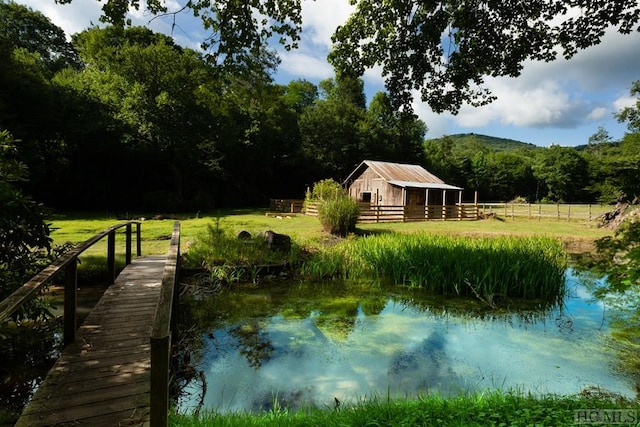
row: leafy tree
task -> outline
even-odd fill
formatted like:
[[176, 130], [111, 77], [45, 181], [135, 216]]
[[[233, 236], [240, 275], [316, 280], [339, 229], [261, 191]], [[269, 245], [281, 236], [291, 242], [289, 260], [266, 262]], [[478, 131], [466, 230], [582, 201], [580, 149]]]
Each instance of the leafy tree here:
[[2, 286], [0, 290], [0, 300], [6, 297], [37, 271], [38, 265], [37, 260], [38, 256], [37, 251], [43, 250], [48, 252], [51, 248], [51, 240], [48, 226], [44, 220], [45, 211], [42, 205], [34, 201], [20, 190], [16, 185], [27, 180], [28, 176], [26, 166], [15, 157], [17, 153], [14, 139], [8, 131], [0, 131], [0, 204], [3, 208], [0, 212], [0, 282]]
[[632, 133], [640, 133], [640, 80], [633, 82], [632, 87], [630, 91], [631, 96], [637, 96], [636, 105], [632, 107], [627, 107], [622, 110], [617, 116], [619, 122], [627, 122], [628, 129]]
[[[188, 180], [210, 157], [211, 113], [198, 97], [208, 92], [213, 80], [211, 71], [196, 52], [176, 46], [167, 36], [156, 34], [145, 28], [121, 29], [110, 27], [105, 29], [92, 28], [74, 36], [74, 43], [87, 66], [84, 70], [62, 74], [55, 80], [64, 90], [97, 105], [111, 116], [111, 131], [116, 130], [114, 139], [124, 144], [119, 151], [126, 148], [126, 156], [118, 160], [113, 156], [113, 162], [122, 162], [122, 178], [140, 186], [139, 190], [146, 191], [148, 209], [178, 209], [184, 198]], [[126, 168], [128, 162], [135, 163], [137, 167]], [[102, 147], [94, 147], [85, 154], [91, 156], [91, 151]], [[114, 164], [105, 166], [115, 168]], [[102, 141], [107, 144], [114, 142]]]
[[374, 96], [367, 109], [361, 128], [365, 142], [363, 158], [375, 160], [392, 161], [404, 163], [416, 163], [420, 160], [423, 139], [427, 129], [426, 125], [414, 115], [394, 109], [388, 95], [383, 92], [378, 92]]
[[485, 77], [505, 76], [518, 77], [526, 60], [553, 61], [560, 53], [568, 59], [578, 51], [599, 43], [608, 27], [615, 27], [620, 33], [627, 34], [640, 29], [640, 5], [634, 0], [613, 0], [594, 2], [590, 0], [482, 1], [473, 2], [456, 0], [427, 2], [416, 0], [387, 1], [373, 0], [353, 0], [356, 10], [344, 25], [337, 29], [333, 37], [334, 45], [330, 60], [337, 69], [337, 74], [361, 75], [366, 68], [381, 66], [386, 80], [386, 86], [397, 106], [402, 105], [410, 109], [413, 89], [420, 89], [422, 99], [437, 112], [449, 111], [456, 113], [465, 101], [473, 105], [483, 105], [495, 99], [483, 85]]
[[556, 145], [552, 145], [546, 149], [538, 151], [533, 166], [533, 172], [536, 179], [547, 188], [548, 192], [543, 198], [550, 201], [561, 202], [570, 202], [582, 200], [582, 191], [586, 185], [587, 181], [587, 163], [580, 153], [573, 148], [569, 147], [563, 147]]
[[[269, 40], [275, 37], [288, 49], [296, 47], [301, 29], [301, 7], [300, 0], [190, 0], [178, 11], [168, 12], [165, 0], [148, 0], [144, 3], [150, 13], [159, 16], [172, 15], [175, 24], [182, 11], [189, 9], [195, 17], [200, 17], [204, 28], [211, 33], [202, 43], [202, 49], [208, 52], [207, 57], [214, 63], [230, 68], [251, 63], [267, 45]], [[141, 5], [140, 0], [106, 0], [103, 5], [101, 21], [121, 28], [131, 23], [126, 17], [130, 7], [138, 11]], [[74, 0], [55, 0], [60, 4], [69, 4]]]
[[79, 61], [72, 44], [67, 41], [63, 30], [52, 23], [46, 16], [27, 7], [11, 1], [1, 0], [0, 5], [0, 38], [4, 37], [11, 42], [14, 48], [22, 48], [31, 53], [36, 53], [46, 66], [47, 74], [49, 78], [56, 72], [67, 67], [79, 67]]
[[320, 98], [312, 106], [305, 108], [299, 119], [299, 123], [302, 139], [301, 150], [308, 164], [314, 168], [310, 172], [313, 181], [326, 177], [331, 177], [339, 180], [344, 178], [358, 163], [362, 161], [364, 152], [362, 134], [359, 130], [360, 125], [364, 119], [366, 110], [362, 79], [328, 79], [320, 82]]

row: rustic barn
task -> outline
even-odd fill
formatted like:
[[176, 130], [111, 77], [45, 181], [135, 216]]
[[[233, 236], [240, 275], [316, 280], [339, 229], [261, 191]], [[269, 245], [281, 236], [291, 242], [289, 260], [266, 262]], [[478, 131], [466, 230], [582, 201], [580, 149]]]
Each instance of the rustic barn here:
[[428, 219], [461, 219], [464, 213], [462, 202], [462, 188], [448, 184], [419, 165], [402, 164], [378, 161], [364, 160], [347, 178], [343, 184], [351, 198], [361, 203], [363, 208], [369, 207], [380, 215], [397, 215], [400, 208], [404, 220], [409, 219], [421, 220]]

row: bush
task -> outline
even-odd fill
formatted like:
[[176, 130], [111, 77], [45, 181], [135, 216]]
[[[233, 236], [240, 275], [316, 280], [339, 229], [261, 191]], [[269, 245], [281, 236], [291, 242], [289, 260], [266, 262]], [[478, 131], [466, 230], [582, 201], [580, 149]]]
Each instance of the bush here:
[[318, 215], [321, 223], [326, 231], [328, 231], [332, 234], [339, 235], [345, 237], [349, 233], [355, 231], [355, 226], [360, 213], [360, 210], [357, 203], [346, 195], [341, 195], [335, 199], [326, 199], [320, 202], [318, 209]]
[[307, 194], [307, 200], [312, 201], [334, 200], [339, 198], [343, 196], [344, 192], [342, 186], [338, 183], [332, 179], [325, 179], [318, 182], [314, 183], [313, 188], [310, 194]]

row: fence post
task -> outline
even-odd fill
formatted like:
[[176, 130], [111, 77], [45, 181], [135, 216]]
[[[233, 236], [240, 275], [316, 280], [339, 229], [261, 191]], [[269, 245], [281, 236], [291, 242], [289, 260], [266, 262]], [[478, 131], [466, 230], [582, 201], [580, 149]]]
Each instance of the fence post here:
[[116, 277], [115, 270], [115, 230], [113, 230], [108, 234], [107, 261], [107, 276], [110, 284], [115, 283], [115, 275]]
[[528, 203], [528, 210], [529, 220], [531, 220], [531, 205], [532, 204]]
[[590, 205], [589, 203], [588, 208], [588, 213], [589, 221], [593, 220], [592, 219], [591, 203]]
[[136, 256], [139, 257], [141, 256], [141, 225], [140, 223], [136, 223]]
[[126, 228], [126, 235], [125, 256], [125, 265], [127, 265], [131, 264], [132, 256], [132, 250], [131, 246], [132, 240], [132, 228], [131, 223], [127, 223]]
[[511, 204], [511, 214], [512, 220], [516, 220], [515, 219], [514, 204]]
[[539, 202], [538, 207], [538, 220], [541, 221], [541, 205]]
[[557, 203], [557, 219], [560, 220], [560, 205], [561, 204]]
[[478, 197], [478, 193], [479, 192], [475, 191], [474, 196], [474, 212], [475, 218], [473, 219], [477, 220], [479, 217]]
[[162, 426], [163, 427], [168, 425], [168, 421], [167, 416], [169, 408], [168, 400], [169, 368], [171, 337], [170, 334], [166, 336], [157, 338], [151, 337], [151, 372], [150, 387], [153, 398], [150, 399], [150, 425], [154, 427]]
[[77, 304], [77, 257], [74, 256], [73, 260], [69, 263], [65, 269], [64, 303], [64, 328], [63, 332], [64, 344], [67, 345], [75, 341]]
[[571, 216], [571, 205], [567, 205], [568, 207], [568, 215], [567, 213], [568, 218], [567, 219], [569, 223]]

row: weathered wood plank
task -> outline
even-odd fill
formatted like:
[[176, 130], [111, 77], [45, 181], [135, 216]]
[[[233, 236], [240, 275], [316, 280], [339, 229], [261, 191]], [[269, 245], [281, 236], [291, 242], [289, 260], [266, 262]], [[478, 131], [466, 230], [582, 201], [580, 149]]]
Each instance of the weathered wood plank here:
[[30, 403], [15, 426], [74, 425], [143, 425], [149, 421], [150, 365], [150, 334], [158, 302], [165, 265], [166, 256], [154, 256], [136, 259], [120, 273], [114, 284], [107, 289], [101, 299], [77, 332], [76, 341], [65, 348], [61, 356], [38, 389]]

